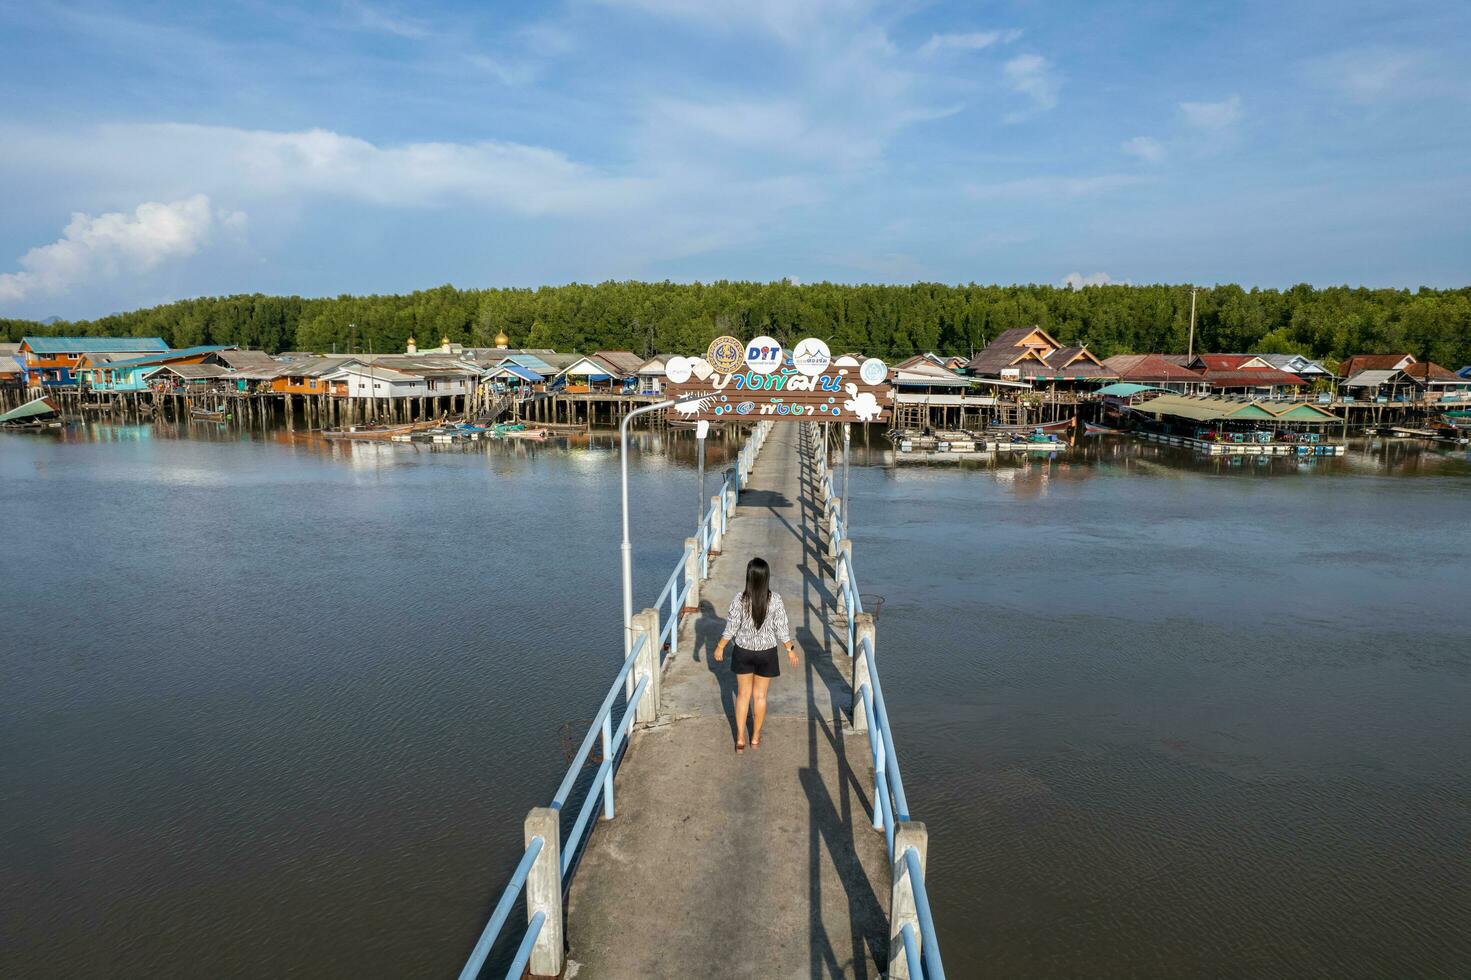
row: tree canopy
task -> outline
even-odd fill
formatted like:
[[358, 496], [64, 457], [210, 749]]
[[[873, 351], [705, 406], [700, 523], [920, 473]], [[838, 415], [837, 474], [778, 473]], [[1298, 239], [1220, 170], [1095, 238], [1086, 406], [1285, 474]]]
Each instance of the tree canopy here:
[[[809, 335], [825, 339], [832, 349], [896, 358], [926, 351], [969, 355], [1007, 327], [1040, 325], [1065, 345], [1085, 344], [1096, 354], [1186, 351], [1191, 287], [1175, 285], [1105, 285], [1075, 289], [1038, 285], [867, 285], [730, 282], [694, 283], [611, 281], [529, 289], [460, 289], [447, 285], [406, 294], [314, 298], [243, 295], [191, 299], [86, 321], [41, 323], [0, 318], [0, 332], [11, 341], [26, 335], [83, 335], [159, 336], [172, 345], [229, 344], [279, 351], [400, 351], [411, 335], [426, 349], [444, 337], [467, 346], [492, 346], [495, 335], [504, 330], [514, 347], [548, 347], [563, 351], [626, 349], [642, 354], [701, 351], [713, 336], [768, 334], [787, 344]], [[1199, 291], [1197, 313], [1196, 352], [1295, 352], [1336, 360], [1354, 353], [1408, 352], [1454, 369], [1471, 362], [1471, 288], [1410, 290], [1296, 286], [1286, 290], [1245, 288], [1227, 284]]]

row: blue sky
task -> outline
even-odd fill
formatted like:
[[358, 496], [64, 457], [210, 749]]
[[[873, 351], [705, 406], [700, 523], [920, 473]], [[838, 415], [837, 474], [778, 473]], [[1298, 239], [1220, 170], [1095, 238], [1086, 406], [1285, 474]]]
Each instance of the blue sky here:
[[985, 282], [1217, 282], [1459, 286], [1471, 281], [1471, 8], [1467, 3], [868, 3], [857, 0], [578, 0], [540, 4], [328, 3], [0, 2], [0, 316], [88, 316], [200, 294], [396, 292], [435, 285], [524, 286], [615, 278]]

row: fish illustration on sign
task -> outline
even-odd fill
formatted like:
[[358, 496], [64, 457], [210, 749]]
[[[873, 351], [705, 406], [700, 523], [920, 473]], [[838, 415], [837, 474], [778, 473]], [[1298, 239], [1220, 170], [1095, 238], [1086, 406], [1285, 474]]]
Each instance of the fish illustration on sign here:
[[857, 385], [853, 383], [847, 383], [844, 387], [850, 397], [843, 402], [843, 410], [854, 413], [861, 422], [871, 421], [879, 417], [881, 408], [874, 394], [867, 391], [859, 393]]

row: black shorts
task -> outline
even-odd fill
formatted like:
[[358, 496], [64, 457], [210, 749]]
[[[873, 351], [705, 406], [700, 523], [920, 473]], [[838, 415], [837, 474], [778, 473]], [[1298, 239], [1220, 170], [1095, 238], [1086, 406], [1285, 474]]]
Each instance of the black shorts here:
[[778, 649], [774, 647], [764, 650], [751, 650], [735, 645], [732, 657], [732, 669], [735, 674], [754, 674], [761, 677], [774, 678], [780, 675]]

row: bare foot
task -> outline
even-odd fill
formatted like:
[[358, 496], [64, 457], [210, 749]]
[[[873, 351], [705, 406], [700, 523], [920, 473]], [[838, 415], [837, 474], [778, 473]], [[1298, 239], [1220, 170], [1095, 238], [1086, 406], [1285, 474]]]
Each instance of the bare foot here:
[[735, 746], [735, 750], [737, 754], [743, 753], [746, 749], [746, 743], [743, 741], [737, 741]]
[[758, 747], [761, 743], [761, 735], [754, 735], [751, 740], [751, 745], [753, 748]]

